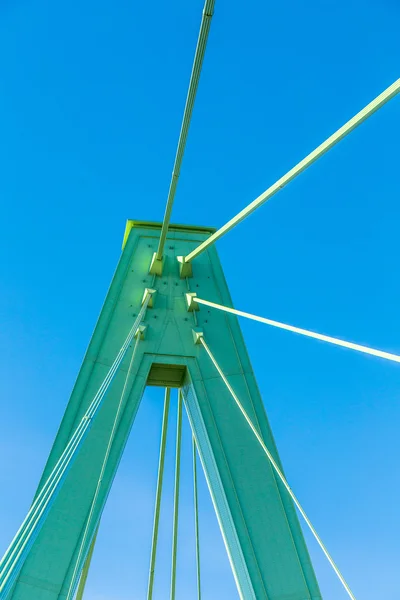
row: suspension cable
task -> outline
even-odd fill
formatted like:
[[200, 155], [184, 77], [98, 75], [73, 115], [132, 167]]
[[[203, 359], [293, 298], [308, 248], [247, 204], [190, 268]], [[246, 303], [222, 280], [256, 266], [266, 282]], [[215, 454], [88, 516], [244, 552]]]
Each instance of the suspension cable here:
[[49, 512], [82, 444], [85, 439], [98, 412], [103, 403], [106, 394], [133, 338], [143, 318], [151, 296], [151, 292], [147, 292], [143, 304], [136, 319], [104, 380], [62, 453], [34, 501], [20, 528], [0, 562], [0, 600], [6, 600], [11, 589], [22, 567], [23, 563], [42, 527]]
[[77, 556], [67, 595], [65, 600], [72, 600], [75, 590], [79, 580], [80, 574], [85, 557], [84, 555], [91, 527], [92, 527], [95, 511], [97, 507], [99, 495], [101, 490], [105, 472], [108, 464], [110, 455], [120, 421], [123, 408], [124, 408], [127, 388], [137, 350], [141, 337], [140, 332], [137, 332], [136, 339], [132, 352], [131, 358], [125, 379], [124, 384], [116, 412], [109, 439], [92, 502]]
[[88, 554], [85, 561], [83, 569], [81, 574], [78, 588], [76, 598], [76, 600], [83, 600], [83, 596], [85, 589], [88, 576], [93, 555], [94, 549], [96, 542], [99, 528], [99, 524], [95, 531], [90, 547]]
[[197, 586], [197, 599], [201, 600], [201, 582], [200, 559], [200, 549], [199, 528], [198, 505], [198, 496], [197, 473], [197, 452], [196, 443], [194, 435], [192, 435], [193, 463], [194, 504], [195, 532], [196, 554], [196, 564]]
[[184, 152], [195, 100], [205, 53], [211, 21], [213, 15], [215, 0], [205, 0], [200, 30], [194, 60], [183, 117], [173, 170], [169, 190], [163, 222], [161, 231], [159, 244], [156, 255], [156, 260], [162, 260], [164, 247], [168, 230], [174, 200]]
[[182, 394], [181, 389], [179, 389], [178, 396], [177, 420], [176, 443], [176, 455], [175, 474], [174, 497], [173, 527], [172, 542], [172, 556], [171, 579], [170, 600], [175, 600], [176, 588], [176, 575], [177, 557], [178, 535], [179, 513], [179, 502], [180, 480], [181, 443], [182, 425]]
[[167, 435], [171, 388], [166, 388], [165, 392], [164, 409], [162, 425], [159, 460], [156, 494], [153, 529], [150, 563], [147, 600], [152, 600], [153, 594], [154, 579], [157, 548], [159, 525], [160, 512], [162, 492], [164, 469], [165, 455]]
[[198, 298], [194, 295], [193, 301], [219, 310], [240, 316], [269, 325], [275, 327], [332, 344], [354, 350], [363, 353], [371, 355], [395, 362], [400, 362], [400, 356], [389, 352], [383, 351], [340, 339], [311, 331], [262, 317], [212, 302]]
[[305, 170], [319, 158], [339, 142], [364, 121], [400, 92], [400, 78], [389, 87], [364, 108], [320, 145], [252, 202], [185, 257], [184, 262], [190, 262], [251, 214]]
[[312, 533], [328, 560], [349, 596], [352, 600], [356, 600], [354, 595], [324, 544], [312, 524], [297, 498], [292, 490], [274, 458], [268, 449], [259, 433], [253, 423], [227, 379], [202, 335], [199, 340], [211, 360], [245, 419], [271, 464], [280, 479], [291, 497]]

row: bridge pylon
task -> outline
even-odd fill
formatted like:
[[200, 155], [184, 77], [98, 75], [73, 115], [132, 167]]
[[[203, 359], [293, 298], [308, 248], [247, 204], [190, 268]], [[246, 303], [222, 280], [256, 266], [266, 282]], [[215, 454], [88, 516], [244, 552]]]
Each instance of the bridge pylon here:
[[[92, 552], [92, 545], [107, 498], [146, 386], [160, 386], [182, 389], [184, 403], [230, 561], [240, 597], [246, 600], [320, 600], [321, 596], [293, 502], [239, 411], [201, 344], [195, 342], [202, 334], [277, 463], [281, 464], [240, 328], [236, 316], [202, 307], [198, 311], [188, 310], [187, 293], [194, 292], [220, 304], [233, 306], [215, 246], [211, 246], [193, 262], [191, 277], [186, 277], [178, 258], [188, 254], [214, 232], [211, 228], [170, 225], [159, 274], [150, 274], [150, 267], [160, 238], [161, 224], [128, 220], [122, 254], [101, 312], [37, 491], [38, 495], [48, 479], [103, 381], [140, 310], [145, 290], [155, 290], [144, 317], [145, 335], [136, 348], [135, 359], [131, 365], [127, 353], [117, 372], [100, 409], [70, 468], [30, 550], [8, 597], [13, 600], [59, 600], [67, 598], [71, 585], [77, 586], [88, 554]], [[126, 395], [99, 488], [98, 484], [116, 412], [127, 380]]]

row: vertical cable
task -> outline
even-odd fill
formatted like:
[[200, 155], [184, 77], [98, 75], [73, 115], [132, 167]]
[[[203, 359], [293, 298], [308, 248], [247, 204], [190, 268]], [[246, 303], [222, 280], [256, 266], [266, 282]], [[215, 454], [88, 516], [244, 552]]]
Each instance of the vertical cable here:
[[173, 530], [172, 543], [172, 557], [171, 580], [170, 600], [175, 600], [176, 584], [177, 545], [178, 541], [178, 527], [179, 505], [180, 472], [181, 439], [182, 425], [182, 393], [179, 389], [178, 396], [177, 421], [176, 442], [176, 454], [175, 475], [174, 498]]
[[197, 457], [196, 442], [194, 436], [192, 436], [193, 458], [193, 468], [194, 500], [195, 531], [196, 553], [196, 563], [197, 585], [197, 596], [198, 600], [201, 600], [201, 594], [200, 551], [199, 529], [198, 508], [198, 498], [197, 475]]
[[152, 600], [153, 594], [154, 577], [157, 547], [160, 511], [162, 492], [164, 468], [166, 443], [167, 437], [168, 421], [170, 401], [170, 388], [166, 388], [165, 393], [164, 409], [162, 425], [159, 460], [156, 494], [153, 529], [151, 553], [148, 585], [147, 600]]

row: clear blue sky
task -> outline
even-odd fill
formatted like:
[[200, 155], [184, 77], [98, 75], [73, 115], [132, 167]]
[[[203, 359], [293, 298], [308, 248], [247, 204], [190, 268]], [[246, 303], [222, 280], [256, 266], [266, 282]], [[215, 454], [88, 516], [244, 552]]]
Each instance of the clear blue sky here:
[[[168, 2], [7, 0], [0, 7], [0, 161], [1, 165], [0, 298], [0, 555], [6, 547], [28, 507], [61, 418], [118, 257], [126, 218], [161, 220], [165, 203], [202, 8], [202, 0]], [[172, 221], [220, 226], [400, 76], [399, 5], [395, 0], [344, 0], [281, 2], [218, 0]], [[236, 306], [282, 321], [400, 353], [399, 223], [400, 219], [399, 147], [400, 104], [398, 97], [217, 245]], [[399, 600], [399, 538], [400, 366], [244, 321], [243, 331], [289, 480], [360, 600]], [[143, 599], [145, 590], [161, 413], [161, 392], [152, 390], [146, 394], [105, 514], [87, 592], [88, 600]], [[205, 484], [201, 480], [201, 514], [205, 600], [230, 600], [237, 596]], [[183, 501], [178, 599], [193, 598], [194, 567], [191, 510], [190, 442], [186, 423], [184, 441]], [[169, 445], [157, 597], [163, 600], [169, 576], [173, 447]], [[314, 542], [309, 545], [325, 600], [340, 600], [346, 597]]]

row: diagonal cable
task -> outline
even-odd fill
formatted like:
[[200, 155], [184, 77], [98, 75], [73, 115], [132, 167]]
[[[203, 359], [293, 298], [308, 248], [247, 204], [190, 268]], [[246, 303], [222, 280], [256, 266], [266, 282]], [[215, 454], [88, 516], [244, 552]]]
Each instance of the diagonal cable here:
[[104, 380], [50, 474], [34, 501], [27, 515], [6, 552], [0, 562], [0, 600], [6, 600], [13, 585], [21, 569], [25, 559], [38, 535], [69, 471], [90, 429], [94, 419], [102, 405], [106, 394], [114, 378], [130, 344], [143, 318], [152, 294], [148, 292], [137, 317]]
[[175, 159], [164, 216], [158, 249], [156, 255], [156, 260], [162, 260], [164, 247], [169, 225], [179, 176], [188, 133], [194, 105], [207, 43], [209, 31], [214, 9], [215, 0], [205, 0], [201, 24], [190, 81], [178, 143]]
[[285, 330], [335, 345], [343, 347], [391, 361], [400, 363], [400, 356], [395, 354], [347, 341], [308, 330], [259, 316], [212, 302], [198, 298], [197, 296], [193, 296], [193, 302], [214, 308], [222, 311], [240, 316], [269, 325], [281, 329]]
[[184, 258], [184, 262], [190, 262], [246, 218], [305, 170], [319, 158], [333, 147], [369, 117], [400, 92], [400, 78], [389, 87], [364, 108], [295, 166], [240, 212], [219, 229]]
[[325, 555], [342, 584], [351, 599], [356, 600], [350, 588], [317, 532], [311, 522], [291, 488], [271, 453], [268, 449], [263, 440], [233, 389], [227, 379], [204, 339], [201, 335], [199, 340], [225, 384], [234, 400], [271, 464], [273, 468], [285, 487], [309, 528]]
[[98, 501], [105, 473], [109, 460], [110, 455], [121, 418], [122, 411], [125, 405], [126, 394], [129, 380], [134, 362], [137, 350], [141, 337], [140, 331], [136, 333], [136, 340], [133, 349], [131, 358], [125, 379], [123, 388], [117, 408], [109, 439], [104, 457], [97, 484], [82, 538], [80, 544], [77, 559], [76, 557], [75, 565], [67, 595], [66, 600], [72, 600], [76, 587], [78, 583], [85, 557], [85, 552], [96, 509], [98, 506]]

